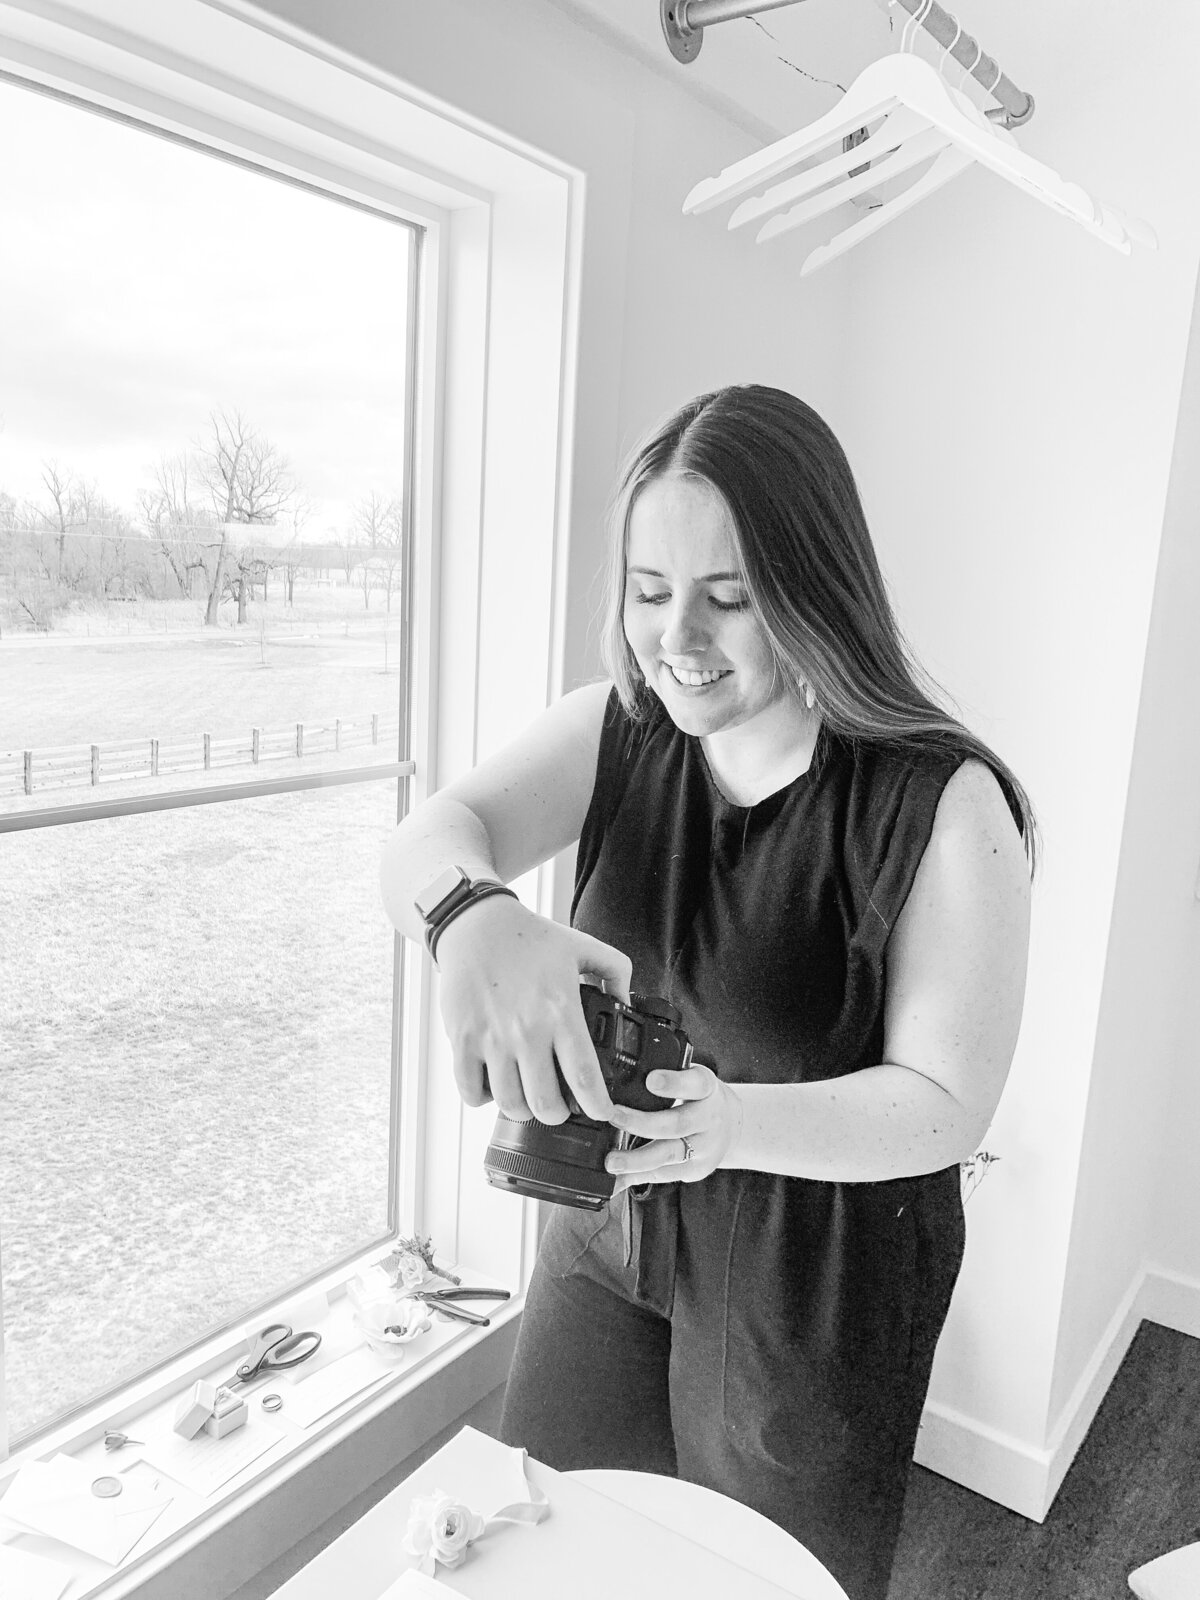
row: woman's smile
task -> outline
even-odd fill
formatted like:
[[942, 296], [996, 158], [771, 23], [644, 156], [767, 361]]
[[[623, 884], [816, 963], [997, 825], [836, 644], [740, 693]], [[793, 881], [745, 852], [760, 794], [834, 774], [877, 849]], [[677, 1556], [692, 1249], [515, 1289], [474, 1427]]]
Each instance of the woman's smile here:
[[722, 671], [684, 667], [668, 662], [665, 664], [676, 686], [686, 689], [695, 690], [706, 689], [730, 676], [730, 668]]
[[726, 506], [709, 484], [692, 476], [670, 475], [645, 485], [630, 511], [624, 617], [626, 636], [648, 685], [658, 694], [683, 732], [704, 736], [751, 721], [785, 697], [769, 645], [751, 607]]

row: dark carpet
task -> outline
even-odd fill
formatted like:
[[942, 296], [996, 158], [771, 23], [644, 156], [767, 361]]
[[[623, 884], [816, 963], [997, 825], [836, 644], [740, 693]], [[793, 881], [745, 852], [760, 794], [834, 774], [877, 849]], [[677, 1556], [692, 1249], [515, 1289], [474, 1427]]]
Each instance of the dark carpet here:
[[1200, 1540], [1200, 1340], [1143, 1321], [1044, 1522], [1039, 1525], [925, 1469], [914, 1465], [906, 1499], [904, 1521], [888, 1600], [1129, 1600], [1128, 1571], [1178, 1546]]

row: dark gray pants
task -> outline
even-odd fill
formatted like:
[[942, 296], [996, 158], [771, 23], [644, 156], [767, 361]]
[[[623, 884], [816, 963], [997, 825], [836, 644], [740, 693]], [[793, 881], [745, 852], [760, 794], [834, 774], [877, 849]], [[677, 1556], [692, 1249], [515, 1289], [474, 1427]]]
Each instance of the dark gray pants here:
[[904, 1492], [924, 1393], [891, 1392], [851, 1414], [809, 1394], [803, 1437], [786, 1467], [739, 1438], [728, 1416], [726, 1317], [699, 1314], [695, 1303], [678, 1291], [670, 1319], [634, 1302], [620, 1252], [620, 1229], [598, 1217], [554, 1211], [532, 1280], [505, 1398], [501, 1438], [557, 1470], [597, 1468], [633, 1470], [676, 1476], [717, 1490], [757, 1510], [798, 1539], [827, 1566], [853, 1600], [885, 1600], [901, 1520]]

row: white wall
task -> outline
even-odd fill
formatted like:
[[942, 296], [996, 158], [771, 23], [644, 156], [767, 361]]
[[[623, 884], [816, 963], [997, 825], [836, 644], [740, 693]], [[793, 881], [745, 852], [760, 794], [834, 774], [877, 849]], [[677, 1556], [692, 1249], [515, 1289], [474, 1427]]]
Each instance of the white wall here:
[[1200, 1166], [1195, 1149], [1200, 1120], [1200, 1086], [1196, 1070], [1200, 1004], [1200, 907], [1196, 897], [1200, 864], [1200, 724], [1196, 712], [1200, 659], [1200, 342], [1194, 312], [1181, 401], [1146, 660], [1070, 1256], [1066, 1297], [1073, 1314], [1064, 1320], [1054, 1398], [1066, 1403], [1069, 1382], [1112, 1309], [1103, 1298], [1115, 1246], [1126, 1262], [1135, 1236], [1152, 1279], [1146, 1307], [1156, 1318], [1200, 1336]]
[[[1100, 197], [1146, 217], [1160, 230], [1162, 250], [1125, 259], [992, 174], [974, 170], [850, 257], [852, 353], [839, 425], [857, 468], [901, 611], [920, 653], [957, 696], [967, 719], [1011, 762], [1030, 790], [1044, 829], [1045, 862], [1035, 897], [1033, 950], [1025, 1021], [1013, 1074], [986, 1144], [1003, 1157], [969, 1205], [969, 1253], [938, 1359], [919, 1459], [962, 1466], [973, 1440], [975, 1485], [1034, 1516], [1043, 1513], [1062, 1466], [1052, 1448], [1072, 1420], [1064, 1415], [1146, 1254], [1176, 1027], [1180, 908], [1164, 916], [1165, 901], [1191, 889], [1178, 870], [1185, 799], [1161, 805], [1169, 750], [1161, 706], [1144, 705], [1155, 762], [1137, 773], [1128, 835], [1125, 818], [1200, 236], [1200, 146], [1188, 136], [1191, 62], [1200, 43], [1200, 13], [1185, 0], [1162, 0], [1151, 23], [1142, 8], [1074, 4], [989, 15], [987, 46], [1039, 106], [1021, 144]], [[1180, 662], [1178, 613], [1154, 683], [1160, 691]]]
[[1166, 982], [1135, 1009], [1131, 1034], [1136, 1032], [1139, 1017], [1152, 1020], [1155, 1004], [1166, 1010], [1172, 1071], [1165, 1084], [1161, 1137], [1155, 1142], [1160, 1179], [1155, 1190], [1147, 1255], [1151, 1264], [1184, 1280], [1196, 1310], [1187, 1330], [1200, 1336], [1200, 1161], [1196, 1151], [1200, 1124], [1200, 824], [1200, 579], [1200, 298], [1198, 294], [1186, 371], [1145, 682], [1145, 696], [1130, 804], [1130, 877], [1151, 876], [1160, 890], [1153, 911]]

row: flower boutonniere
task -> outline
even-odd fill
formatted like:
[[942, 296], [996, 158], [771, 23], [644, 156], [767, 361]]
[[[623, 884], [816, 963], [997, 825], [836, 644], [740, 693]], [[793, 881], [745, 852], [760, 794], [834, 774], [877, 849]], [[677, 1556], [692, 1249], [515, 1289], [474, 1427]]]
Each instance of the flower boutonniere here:
[[402, 1548], [418, 1558], [419, 1570], [428, 1574], [439, 1564], [452, 1568], [457, 1567], [465, 1558], [468, 1546], [484, 1532], [486, 1520], [441, 1490], [414, 1500], [410, 1507], [408, 1522]]
[[382, 1264], [395, 1286], [407, 1291], [418, 1288], [430, 1277], [437, 1277], [456, 1285], [461, 1283], [460, 1277], [435, 1263], [432, 1241], [429, 1237], [415, 1236], [398, 1238], [390, 1255]]

